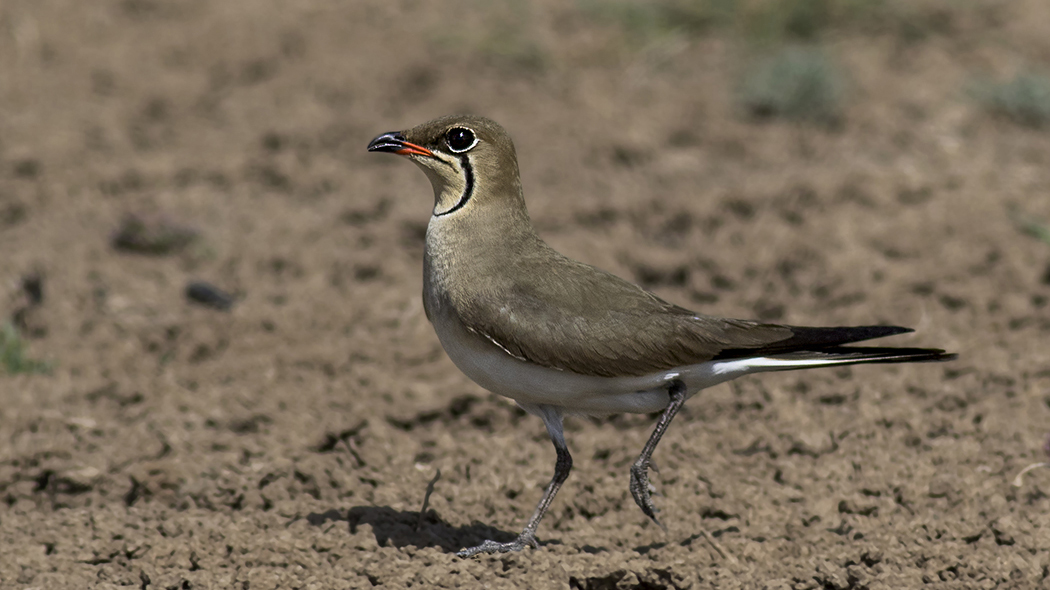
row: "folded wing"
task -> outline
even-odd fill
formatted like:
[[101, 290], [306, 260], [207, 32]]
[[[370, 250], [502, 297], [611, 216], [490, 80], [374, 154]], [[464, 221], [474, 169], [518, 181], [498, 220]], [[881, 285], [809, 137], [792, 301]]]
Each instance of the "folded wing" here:
[[[912, 331], [907, 328], [891, 326], [835, 327], [822, 328], [798, 327], [705, 316], [667, 302], [633, 284], [590, 266], [561, 257], [559, 264], [536, 264], [534, 269], [527, 258], [508, 273], [508, 280], [495, 283], [486, 301], [500, 301], [500, 305], [476, 305], [470, 300], [461, 300], [456, 309], [468, 329], [489, 339], [513, 356], [546, 367], [587, 375], [609, 377], [646, 375], [676, 367], [709, 361], [768, 357], [775, 365], [766, 370], [784, 370], [812, 366], [877, 362], [914, 362], [954, 358], [937, 349], [854, 348], [841, 345]], [[530, 273], [532, 281], [513, 280], [514, 273]]]

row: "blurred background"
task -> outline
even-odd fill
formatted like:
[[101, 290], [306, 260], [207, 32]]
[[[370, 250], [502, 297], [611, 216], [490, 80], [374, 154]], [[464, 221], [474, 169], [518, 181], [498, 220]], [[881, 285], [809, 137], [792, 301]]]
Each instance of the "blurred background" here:
[[[481, 0], [3, 1], [0, 5], [0, 494], [0, 545], [15, 548], [0, 566], [1, 585], [59, 588], [88, 584], [277, 587], [520, 584], [526, 571], [534, 587], [699, 587], [717, 581], [753, 587], [907, 587], [923, 583], [977, 587], [1045, 582], [1050, 472], [1031, 472], [1020, 489], [1009, 484], [1024, 466], [1041, 460], [1050, 413], [1050, 4], [1042, 0]], [[542, 236], [560, 251], [633, 280], [678, 304], [709, 314], [811, 325], [890, 323], [918, 328], [888, 344], [943, 347], [963, 355], [951, 365], [857, 369], [754, 377], [702, 393], [679, 418], [657, 456], [667, 534], [645, 521], [630, 502], [626, 470], [652, 427], [646, 416], [569, 421], [577, 469], [539, 532], [546, 548], [492, 561], [456, 562], [450, 551], [521, 527], [550, 474], [554, 457], [540, 423], [467, 381], [444, 356], [420, 305], [422, 245], [433, 197], [426, 178], [405, 161], [364, 151], [374, 136], [458, 111], [492, 117], [515, 138], [529, 210]], [[438, 469], [442, 470], [424, 519], [416, 513]]]

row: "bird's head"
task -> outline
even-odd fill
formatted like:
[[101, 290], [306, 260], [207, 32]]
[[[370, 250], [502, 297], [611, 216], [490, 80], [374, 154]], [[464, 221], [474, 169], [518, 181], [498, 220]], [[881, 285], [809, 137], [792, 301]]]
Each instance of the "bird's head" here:
[[524, 208], [514, 144], [506, 131], [498, 124], [484, 117], [465, 115], [454, 115], [440, 118], [404, 131], [385, 133], [375, 138], [368, 146], [370, 152], [389, 152], [407, 157], [421, 167], [432, 183], [435, 195], [434, 216], [445, 216], [483, 206], [487, 203], [508, 200], [518, 203]]

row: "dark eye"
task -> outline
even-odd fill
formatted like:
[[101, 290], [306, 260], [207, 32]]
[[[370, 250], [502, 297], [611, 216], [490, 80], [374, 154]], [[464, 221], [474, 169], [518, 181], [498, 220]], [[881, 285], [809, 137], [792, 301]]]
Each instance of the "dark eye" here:
[[446, 133], [446, 142], [450, 150], [456, 153], [464, 152], [474, 147], [477, 143], [477, 139], [474, 133], [470, 129], [458, 127], [454, 127]]

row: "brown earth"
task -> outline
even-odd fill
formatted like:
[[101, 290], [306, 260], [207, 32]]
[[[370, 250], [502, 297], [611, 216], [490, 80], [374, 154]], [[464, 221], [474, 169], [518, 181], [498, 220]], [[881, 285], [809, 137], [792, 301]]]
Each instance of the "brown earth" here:
[[[1018, 232], [1007, 206], [1050, 221], [1050, 136], [984, 114], [964, 90], [975, 74], [1003, 75], [1050, 64], [1050, 6], [1042, 0], [922, 4], [931, 31], [910, 37], [889, 26], [842, 25], [826, 41], [850, 78], [842, 128], [748, 121], [733, 104], [745, 52], [729, 32], [639, 38], [574, 2], [390, 1], [4, 0], [0, 8], [0, 302], [28, 338], [30, 355], [53, 363], [51, 375], [0, 375], [0, 588], [337, 588], [400, 587], [583, 588], [1035, 588], [1050, 585], [1050, 470], [1033, 471], [1018, 489], [1013, 476], [1036, 460], [1050, 425], [1050, 245]], [[516, 139], [530, 211], [543, 236], [562, 252], [641, 282], [669, 300], [714, 314], [814, 325], [898, 323], [918, 329], [886, 344], [944, 347], [962, 354], [957, 363], [812, 371], [745, 378], [695, 396], [656, 452], [664, 532], [646, 520], [628, 495], [628, 468], [651, 430], [652, 417], [574, 418], [566, 428], [577, 466], [540, 530], [542, 549], [464, 561], [453, 552], [488, 537], [508, 539], [524, 524], [552, 471], [554, 454], [540, 421], [470, 383], [446, 358], [421, 310], [421, 247], [432, 198], [427, 179], [409, 163], [363, 150], [374, 135], [463, 110], [492, 116]], [[113, 235], [127, 214], [191, 227], [202, 237], [176, 255], [138, 255], [113, 248]], [[238, 297], [228, 313], [188, 302], [183, 293], [189, 281], [208, 281]], [[35, 272], [43, 278], [43, 301], [32, 307], [22, 283]], [[417, 513], [438, 470], [427, 514]]]

